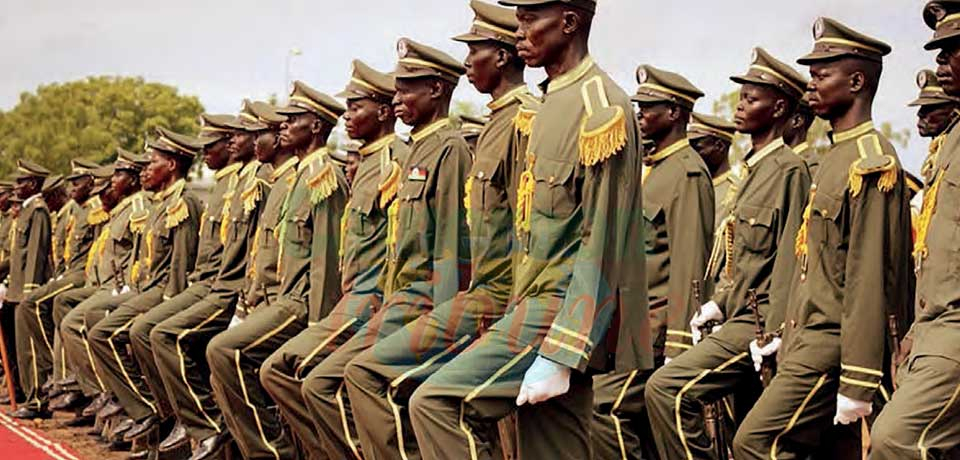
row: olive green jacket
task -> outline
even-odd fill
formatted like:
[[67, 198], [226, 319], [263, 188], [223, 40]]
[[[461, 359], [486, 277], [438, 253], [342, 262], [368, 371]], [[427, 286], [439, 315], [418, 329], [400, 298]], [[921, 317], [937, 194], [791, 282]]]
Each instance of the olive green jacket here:
[[188, 285], [200, 282], [212, 286], [220, 269], [225, 245], [229, 239], [229, 216], [231, 212], [230, 198], [236, 194], [239, 171], [243, 164], [233, 163], [215, 173], [215, 182], [208, 199], [204, 204], [199, 233], [195, 266], [188, 278]]
[[52, 259], [54, 267], [54, 271], [53, 276], [64, 274], [69, 268], [66, 264], [65, 258], [66, 250], [69, 240], [68, 233], [76, 218], [81, 209], [80, 205], [71, 199], [65, 203], [61, 209], [56, 212], [51, 212], [51, 223], [53, 230], [51, 240]]
[[517, 271], [516, 292], [518, 296], [559, 295], [565, 300], [539, 352], [542, 356], [569, 367], [583, 371], [589, 366], [594, 369], [623, 371], [651, 368], [653, 364], [645, 269], [643, 215], [640, 180], [642, 169], [641, 139], [630, 100], [623, 90], [589, 56], [568, 72], [545, 83], [543, 102], [534, 121], [529, 150], [534, 156], [532, 170], [534, 181], [526, 257]]
[[10, 259], [10, 276], [6, 298], [10, 304], [24, 300], [30, 292], [48, 281], [54, 272], [54, 266], [51, 251], [51, 237], [52, 233], [50, 213], [42, 197], [38, 194], [25, 200], [20, 213], [15, 223]]
[[294, 156], [271, 172], [267, 180], [269, 188], [258, 221], [257, 232], [251, 245], [250, 258], [247, 274], [248, 274], [243, 295], [245, 304], [252, 307], [264, 302], [264, 295], [275, 300], [279, 293], [280, 281], [277, 269], [278, 265], [279, 247], [278, 241], [280, 233], [281, 213], [285, 200], [297, 177], [298, 157]]
[[[692, 292], [693, 280], [705, 280], [705, 271], [713, 242], [714, 218], [714, 190], [709, 172], [700, 155], [691, 148], [686, 138], [648, 156], [642, 181], [646, 244], [646, 272], [648, 295], [651, 307], [651, 323], [655, 354], [672, 359], [693, 345], [688, 323], [700, 306]], [[704, 292], [709, 292], [709, 287], [704, 285]]]
[[800, 255], [799, 279], [789, 297], [784, 343], [779, 359], [796, 355], [806, 364], [821, 372], [840, 372], [840, 393], [855, 400], [870, 401], [879, 387], [890, 352], [888, 318], [892, 314], [900, 324], [898, 330], [905, 330], [912, 320], [914, 284], [911, 256], [911, 216], [906, 182], [893, 146], [868, 122], [848, 131], [834, 134], [829, 152], [822, 156], [822, 162], [813, 182], [803, 225], [794, 246]]
[[340, 219], [344, 210], [349, 192], [349, 187], [341, 170], [330, 163], [325, 148], [310, 154], [299, 162], [296, 181], [285, 202], [281, 212], [283, 216], [280, 241], [282, 253], [280, 257], [281, 296], [292, 299], [306, 306], [308, 321], [316, 321], [326, 316], [333, 308], [341, 295], [340, 286], [341, 277], [338, 260], [340, 237]]
[[262, 208], [270, 191], [270, 184], [262, 179], [264, 169], [269, 168], [255, 159], [241, 166], [243, 167], [230, 178], [230, 186], [224, 196], [225, 203], [221, 217], [221, 227], [218, 232], [222, 246], [219, 271], [211, 282], [212, 288], [211, 295], [215, 296], [232, 306], [241, 292], [248, 288], [248, 265], [253, 258], [250, 253], [253, 249]]
[[721, 278], [712, 297], [724, 313], [727, 320], [734, 320], [752, 323], [756, 319], [747, 301], [747, 292], [752, 289], [757, 291], [758, 305], [766, 332], [777, 332], [782, 326], [790, 288], [796, 270], [795, 239], [801, 226], [811, 180], [806, 163], [778, 138], [759, 151], [751, 151], [741, 168], [742, 176], [738, 181], [733, 205], [724, 218], [723, 233], [718, 240], [724, 247], [722, 251], [731, 255], [721, 271]]
[[138, 263], [140, 264], [132, 279], [137, 290], [143, 292], [161, 288], [164, 301], [173, 297], [186, 289], [188, 274], [193, 271], [197, 259], [198, 239], [202, 205], [196, 196], [187, 189], [184, 181], [181, 179], [153, 197], [153, 205], [146, 219], [140, 238]]

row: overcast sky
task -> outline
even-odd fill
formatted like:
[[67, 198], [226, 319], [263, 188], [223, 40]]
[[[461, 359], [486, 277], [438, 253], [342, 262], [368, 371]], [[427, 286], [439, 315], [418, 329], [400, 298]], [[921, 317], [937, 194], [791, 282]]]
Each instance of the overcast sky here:
[[[273, 93], [286, 93], [287, 56], [292, 47], [303, 52], [290, 60], [290, 75], [330, 94], [339, 91], [348, 77], [350, 60], [357, 57], [380, 69], [391, 70], [395, 59], [395, 41], [403, 35], [463, 57], [466, 47], [448, 38], [467, 29], [472, 16], [467, 0], [166, 0], [159, 2], [120, 0], [0, 0], [0, 110], [12, 109], [22, 91], [32, 91], [40, 84], [98, 75], [136, 76], [177, 86], [184, 93], [197, 95], [209, 112], [236, 112], [243, 98], [264, 98]], [[934, 55], [921, 47], [931, 34], [922, 21], [920, 0], [689, 0], [682, 2], [639, 0], [601, 0], [590, 44], [593, 57], [629, 92], [635, 91], [634, 69], [643, 62], [682, 73], [707, 93], [696, 109], [709, 112], [714, 97], [737, 88], [727, 77], [747, 70], [752, 47], [759, 45], [790, 64], [812, 47], [811, 27], [816, 17], [824, 14], [890, 43], [895, 51], [888, 57], [874, 116], [878, 122], [890, 121], [898, 128], [915, 126], [915, 112], [904, 105], [916, 95], [915, 74], [921, 68], [932, 67]], [[917, 171], [928, 144], [913, 132], [910, 146], [900, 154], [910, 169]], [[463, 79], [456, 97], [485, 102]], [[541, 72], [532, 72], [531, 85], [543, 77]]]

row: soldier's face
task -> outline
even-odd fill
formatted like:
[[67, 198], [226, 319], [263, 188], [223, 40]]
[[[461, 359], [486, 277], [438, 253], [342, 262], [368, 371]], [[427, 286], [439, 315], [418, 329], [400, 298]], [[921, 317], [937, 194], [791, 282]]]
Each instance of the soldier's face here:
[[438, 82], [431, 78], [396, 79], [396, 93], [393, 100], [395, 115], [409, 126], [418, 126], [426, 122], [433, 113], [435, 108], [435, 96], [439, 96], [440, 91]]
[[739, 100], [734, 118], [735, 124], [738, 131], [745, 134], [753, 134], [767, 131], [772, 128], [776, 120], [783, 117], [784, 107], [784, 102], [775, 89], [764, 86], [749, 84], [744, 84], [741, 88]]
[[231, 137], [225, 137], [204, 148], [204, 162], [211, 170], [219, 170], [226, 166], [230, 160], [230, 149]]
[[40, 184], [38, 180], [32, 177], [27, 177], [29, 178], [18, 179], [15, 186], [15, 192], [20, 199], [25, 200], [40, 192]]
[[490, 94], [499, 86], [502, 74], [502, 69], [507, 63], [506, 51], [491, 42], [468, 43], [469, 51], [464, 63], [466, 70], [466, 75], [471, 84], [481, 93]]
[[921, 106], [918, 111], [918, 124], [917, 122], [918, 131], [921, 137], [935, 137], [942, 133], [948, 126], [953, 117], [954, 110], [958, 107], [956, 104], [947, 103], [929, 106]]
[[349, 152], [347, 158], [347, 163], [345, 169], [345, 174], [348, 181], [349, 181], [352, 185], [361, 160], [359, 153], [353, 152]]
[[81, 203], [87, 199], [93, 186], [94, 182], [92, 176], [83, 176], [70, 181], [70, 196], [75, 202]]
[[176, 163], [165, 155], [153, 150], [150, 154], [150, 163], [142, 170], [140, 178], [141, 182], [145, 190], [153, 192], [160, 191], [163, 186], [170, 178], [176, 168]]
[[229, 143], [230, 159], [231, 162], [245, 162], [251, 159], [254, 153], [254, 148], [255, 134], [247, 131], [238, 131], [233, 134]]
[[819, 117], [829, 120], [834, 118], [834, 114], [844, 113], [853, 102], [857, 94], [851, 91], [852, 76], [844, 67], [841, 60], [814, 63], [810, 67], [810, 73], [811, 79], [808, 85], [808, 97], [811, 109]]
[[519, 24], [517, 33], [518, 37], [517, 50], [520, 57], [529, 67], [541, 67], [557, 61], [559, 55], [569, 41], [571, 15], [577, 16], [559, 2], [545, 5], [532, 7], [519, 6], [516, 13]]
[[700, 155], [703, 159], [705, 163], [711, 171], [715, 171], [719, 169], [722, 164], [726, 161], [729, 151], [729, 143], [716, 137], [711, 136], [707, 136], [691, 140], [691, 145]]
[[271, 163], [275, 159], [277, 150], [279, 146], [279, 139], [278, 132], [274, 130], [266, 130], [258, 133], [255, 144], [255, 154], [258, 161], [265, 163]]
[[348, 101], [347, 110], [343, 116], [347, 133], [350, 138], [367, 141], [376, 141], [373, 138], [379, 134], [382, 123], [386, 120], [386, 113], [390, 108], [371, 99], [365, 98], [359, 99], [352, 99]]
[[672, 112], [677, 109], [670, 104], [662, 103], [645, 104], [638, 104], [638, 116], [639, 126], [643, 136], [652, 140], [656, 140], [662, 138], [666, 132], [669, 132], [674, 123]]
[[316, 115], [309, 113], [303, 113], [290, 115], [287, 121], [281, 125], [280, 140], [281, 148], [294, 149], [305, 147], [310, 143], [315, 130], [319, 130], [319, 122]]
[[138, 178], [133, 172], [126, 170], [116, 170], [111, 179], [111, 183], [109, 188], [107, 190], [116, 204], [124, 197], [129, 195], [135, 191], [138, 185]]
[[946, 93], [952, 96], [960, 96], [960, 40], [952, 40], [945, 45], [940, 51], [937, 56], [936, 61], [938, 65], [936, 74], [939, 83]]

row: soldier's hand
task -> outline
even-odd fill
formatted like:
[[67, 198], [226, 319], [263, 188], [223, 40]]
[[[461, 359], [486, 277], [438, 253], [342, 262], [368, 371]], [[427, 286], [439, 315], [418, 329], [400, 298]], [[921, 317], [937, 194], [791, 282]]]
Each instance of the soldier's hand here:
[[[689, 323], [693, 337], [693, 341], [695, 345], [703, 339], [701, 329], [705, 325], [711, 321], [719, 323], [723, 321], [723, 314], [719, 307], [713, 300], [701, 306], [699, 313], [694, 316]], [[720, 330], [721, 326], [717, 325], [710, 332], [715, 332]]]
[[872, 412], [872, 403], [864, 401], [855, 400], [838, 393], [837, 398], [837, 407], [836, 414], [834, 418], [834, 425], [840, 424], [845, 425], [855, 422], [861, 418], [869, 416]]
[[232, 317], [227, 329], [231, 329], [240, 324], [245, 320], [239, 316], [235, 314], [234, 315], [233, 317]]
[[774, 355], [778, 351], [781, 345], [782, 341], [779, 337], [775, 337], [765, 346], [761, 348], [756, 340], [751, 341], [750, 346], [751, 357], [756, 371], [759, 372], [762, 366], [763, 358]]
[[516, 402], [517, 406], [521, 406], [527, 403], [536, 404], [564, 394], [569, 390], [571, 370], [567, 367], [554, 362], [538, 355], [533, 364], [526, 370]]
[[7, 286], [4, 284], [0, 284], [0, 304], [2, 304], [5, 299], [5, 298], [7, 291]]

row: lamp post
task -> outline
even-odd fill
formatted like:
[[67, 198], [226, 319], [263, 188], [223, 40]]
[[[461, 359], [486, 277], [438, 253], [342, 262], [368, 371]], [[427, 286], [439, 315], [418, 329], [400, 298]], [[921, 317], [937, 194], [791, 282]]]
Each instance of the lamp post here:
[[288, 98], [291, 87], [291, 62], [294, 57], [302, 55], [302, 51], [298, 47], [294, 47], [289, 49], [285, 57], [285, 69], [284, 86], [283, 97]]

